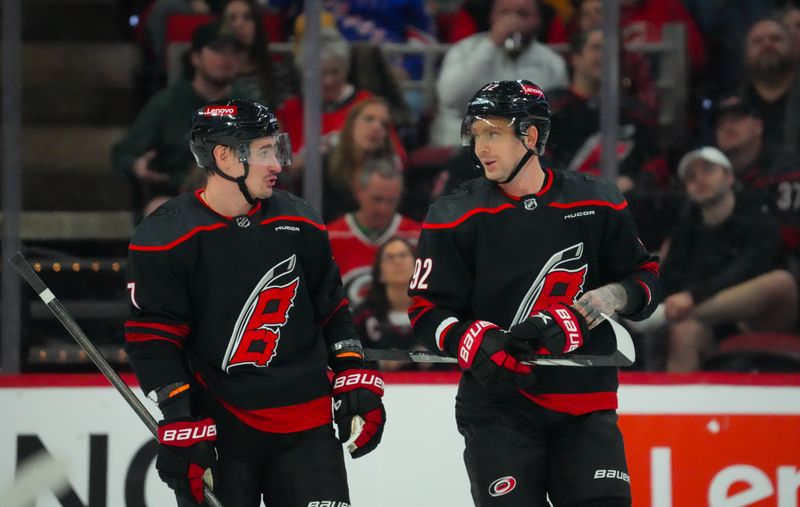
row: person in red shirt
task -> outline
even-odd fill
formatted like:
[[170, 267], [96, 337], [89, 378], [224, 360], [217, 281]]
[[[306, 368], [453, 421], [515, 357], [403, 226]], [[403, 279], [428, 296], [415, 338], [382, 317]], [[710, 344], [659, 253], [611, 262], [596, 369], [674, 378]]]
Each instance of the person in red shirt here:
[[391, 160], [383, 159], [372, 159], [356, 180], [355, 197], [359, 205], [358, 209], [327, 224], [334, 258], [340, 269], [348, 300], [355, 306], [363, 300], [372, 280], [371, 268], [379, 247], [392, 238], [400, 238], [416, 244], [421, 228], [421, 224], [396, 212], [404, 189], [402, 174]]
[[[371, 92], [358, 88], [347, 80], [350, 63], [350, 45], [334, 28], [323, 28], [318, 55], [321, 71], [322, 101], [322, 149], [325, 154], [338, 143], [338, 135], [344, 126], [347, 116], [355, 105], [374, 96]], [[279, 123], [292, 140], [293, 159], [292, 176], [296, 176], [303, 165], [304, 129], [303, 115], [304, 103], [302, 96], [295, 95], [288, 98], [276, 112]], [[389, 126], [389, 133], [396, 151], [405, 160], [406, 154], [394, 127]], [[302, 46], [298, 52], [296, 61], [301, 72], [304, 59], [304, 50]]]

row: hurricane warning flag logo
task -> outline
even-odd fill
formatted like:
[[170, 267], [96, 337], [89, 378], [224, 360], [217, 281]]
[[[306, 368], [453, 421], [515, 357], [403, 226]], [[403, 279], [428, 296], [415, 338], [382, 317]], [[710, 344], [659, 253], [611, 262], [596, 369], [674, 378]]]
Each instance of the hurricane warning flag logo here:
[[266, 367], [276, 355], [280, 337], [281, 329], [288, 321], [299, 286], [299, 278], [296, 274], [292, 277], [297, 257], [293, 255], [269, 269], [258, 283], [246, 301], [235, 324], [222, 365], [223, 370], [227, 372], [234, 366], [248, 365]]

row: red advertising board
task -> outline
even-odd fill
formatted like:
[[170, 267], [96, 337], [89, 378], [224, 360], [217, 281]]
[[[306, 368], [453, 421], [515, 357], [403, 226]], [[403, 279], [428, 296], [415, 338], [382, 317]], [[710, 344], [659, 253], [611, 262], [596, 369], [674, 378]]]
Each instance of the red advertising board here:
[[620, 424], [625, 438], [635, 506], [668, 507], [698, 506], [731, 507], [735, 506], [780, 507], [798, 506], [798, 494], [800, 483], [800, 415], [753, 415], [725, 414], [679, 415], [660, 414], [656, 415], [621, 415]]

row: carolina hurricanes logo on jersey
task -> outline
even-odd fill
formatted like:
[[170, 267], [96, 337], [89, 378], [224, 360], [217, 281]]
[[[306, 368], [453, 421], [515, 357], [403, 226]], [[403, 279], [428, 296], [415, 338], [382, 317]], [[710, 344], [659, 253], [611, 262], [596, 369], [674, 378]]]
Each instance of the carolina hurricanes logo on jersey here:
[[522, 322], [528, 317], [533, 315], [555, 303], [560, 303], [571, 305], [583, 290], [588, 268], [586, 263], [572, 269], [563, 266], [569, 263], [577, 264], [581, 259], [584, 246], [582, 242], [558, 252], [551, 256], [542, 268], [520, 304], [513, 321], [512, 325]]
[[228, 347], [221, 367], [227, 372], [234, 366], [248, 365], [266, 367], [276, 355], [282, 327], [288, 322], [291, 308], [293, 307], [299, 284], [299, 276], [291, 278], [296, 262], [296, 255], [292, 256], [269, 269], [258, 283], [243, 306], [229, 341]]

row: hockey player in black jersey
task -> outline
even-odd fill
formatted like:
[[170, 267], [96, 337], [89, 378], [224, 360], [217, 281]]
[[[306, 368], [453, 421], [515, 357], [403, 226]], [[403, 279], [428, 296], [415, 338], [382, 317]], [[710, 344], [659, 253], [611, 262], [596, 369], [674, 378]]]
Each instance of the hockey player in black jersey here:
[[456, 420], [466, 446], [464, 457], [475, 505], [545, 507], [547, 496], [555, 507], [630, 507], [630, 486], [622, 437], [617, 425], [617, 368], [602, 367], [534, 367], [519, 361], [520, 354], [563, 354], [592, 347], [592, 331], [608, 315], [617, 314], [636, 321], [650, 315], [658, 302], [657, 259], [647, 253], [638, 238], [624, 199], [613, 184], [587, 175], [541, 168], [539, 160], [549, 134], [549, 107], [541, 88], [528, 81], [498, 81], [483, 86], [469, 102], [463, 126], [464, 142], [472, 147], [473, 160], [484, 176], [464, 183], [452, 193], [438, 198], [431, 206], [423, 226], [416, 268], [408, 290], [413, 299], [409, 314], [416, 336], [433, 351], [457, 358], [463, 371], [456, 401]]
[[384, 384], [379, 374], [366, 368], [324, 226], [318, 214], [303, 200], [275, 188], [276, 176], [287, 162], [291, 150], [272, 113], [264, 106], [248, 100], [233, 100], [201, 108], [192, 119], [190, 147], [199, 165], [208, 171], [207, 187], [170, 200], [138, 225], [129, 248], [130, 317], [125, 325], [126, 350], [144, 392], [157, 401], [164, 418], [159, 425], [159, 446], [156, 467], [162, 480], [175, 491], [179, 505], [195, 505], [203, 501], [203, 478], [211, 471], [215, 495], [227, 507], [254, 507], [262, 504], [283, 507], [315, 505], [349, 506], [349, 494], [341, 442], [334, 435], [332, 420], [354, 458], [374, 450], [381, 438], [385, 417], [381, 399]]

